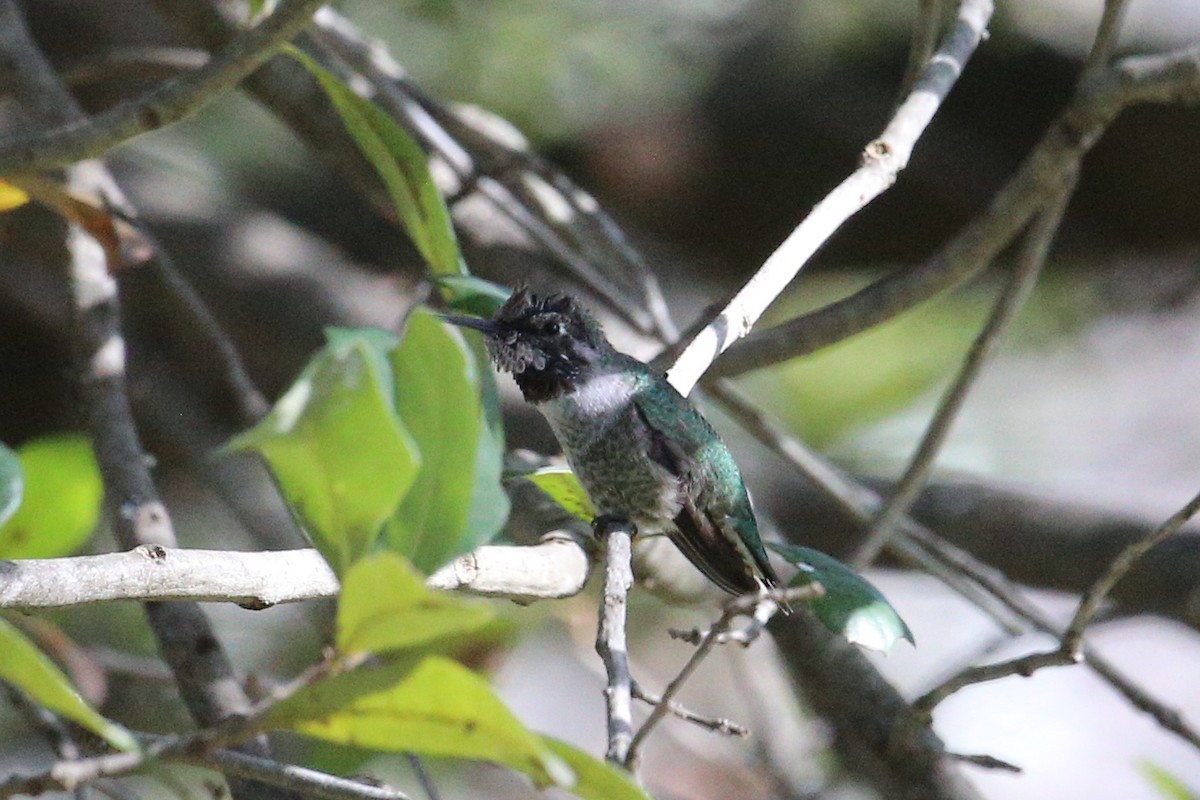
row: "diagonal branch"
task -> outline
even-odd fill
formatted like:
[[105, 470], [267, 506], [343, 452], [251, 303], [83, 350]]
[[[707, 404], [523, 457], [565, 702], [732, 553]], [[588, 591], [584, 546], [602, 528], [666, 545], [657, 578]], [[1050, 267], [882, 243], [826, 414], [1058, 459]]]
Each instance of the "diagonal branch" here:
[[973, 342], [963, 363], [951, 386], [944, 395], [902, 478], [870, 526], [852, 561], [856, 567], [863, 568], [870, 564], [884, 548], [899, 522], [906, 514], [926, 483], [949, 432], [971, 389], [985, 365], [996, 352], [1010, 324], [1033, 290], [1076, 183], [1072, 179], [1063, 189], [1059, 200], [1042, 213], [1030, 229], [1025, 246], [1008, 282], [1002, 290], [984, 327]]
[[[1111, 563], [1107, 571], [1099, 577], [1081, 599], [1072, 620], [1060, 637], [1060, 646], [1052, 651], [1038, 652], [1001, 662], [964, 669], [918, 699], [913, 706], [926, 715], [938, 704], [957, 691], [971, 685], [1017, 675], [1028, 677], [1042, 668], [1073, 665], [1085, 659], [1093, 660], [1084, 647], [1084, 633], [1095, 617], [1101, 605], [1113, 587], [1147, 551], [1176, 532], [1200, 510], [1200, 494], [1198, 494], [1144, 539], [1129, 546]], [[1200, 737], [1181, 724], [1176, 727], [1166, 726], [1200, 749]]]
[[935, 55], [924, 68], [920, 78], [881, 135], [864, 149], [861, 166], [819, 203], [715, 318], [692, 338], [669, 371], [670, 381], [686, 395], [717, 357], [735, 341], [746, 335], [764, 312], [818, 250], [844, 222], [889, 188], [907, 165], [913, 149], [983, 37], [993, 10], [992, 0], [962, 0], [955, 20]]
[[113, 148], [143, 133], [160, 128], [189, 116], [224, 90], [236, 85], [309, 24], [312, 15], [325, 0], [281, 0], [276, 10], [255, 27], [240, 34], [206, 64], [196, 71], [167, 81], [142, 96], [121, 103], [91, 118], [77, 120], [51, 129], [13, 136], [0, 141], [0, 175], [48, 169], [103, 155]]
[[1051, 203], [1078, 168], [1083, 157], [1123, 109], [1140, 103], [1200, 103], [1200, 45], [1162, 55], [1125, 58], [1098, 78], [1084, 82], [1069, 106], [1063, 111], [1012, 178], [990, 204], [989, 209], [950, 240], [935, 256], [914, 269], [894, 273], [843, 299], [769, 329], [751, 334], [713, 364], [710, 376], [733, 376], [805, 355], [877, 325], [975, 276], [1004, 249], [1035, 214]]

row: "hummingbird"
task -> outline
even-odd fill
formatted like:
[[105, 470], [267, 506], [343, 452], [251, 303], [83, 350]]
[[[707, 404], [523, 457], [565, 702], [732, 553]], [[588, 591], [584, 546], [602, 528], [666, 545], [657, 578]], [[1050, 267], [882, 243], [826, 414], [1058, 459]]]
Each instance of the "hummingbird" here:
[[724, 591], [737, 596], [780, 584], [764, 550], [751, 502], [739, 469], [728, 447], [699, 411], [660, 374], [641, 361], [614, 348], [592, 316], [574, 297], [564, 294], [540, 295], [518, 288], [491, 318], [443, 316], [447, 322], [480, 331], [496, 368], [511, 373], [525, 400], [535, 406], [548, 421], [574, 472], [600, 514], [629, 522], [638, 535], [665, 534], [696, 568]]

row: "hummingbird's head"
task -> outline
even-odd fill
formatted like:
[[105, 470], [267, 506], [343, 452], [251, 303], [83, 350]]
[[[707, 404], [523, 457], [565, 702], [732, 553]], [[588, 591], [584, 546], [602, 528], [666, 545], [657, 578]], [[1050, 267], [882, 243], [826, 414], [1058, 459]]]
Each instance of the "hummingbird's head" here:
[[590, 367], [613, 351], [598, 324], [574, 298], [565, 294], [539, 295], [522, 288], [515, 291], [491, 319], [451, 316], [442, 317], [448, 322], [482, 331], [490, 357], [499, 369], [512, 373], [527, 402], [543, 402], [574, 389]]

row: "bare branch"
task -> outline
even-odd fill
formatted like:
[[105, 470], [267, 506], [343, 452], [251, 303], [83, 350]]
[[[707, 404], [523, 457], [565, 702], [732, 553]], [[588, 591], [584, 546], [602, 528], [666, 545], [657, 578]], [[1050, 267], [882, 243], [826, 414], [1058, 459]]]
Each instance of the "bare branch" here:
[[[1110, 590], [1129, 570], [1140, 557], [1152, 547], [1179, 530], [1200, 508], [1200, 494], [1198, 494], [1143, 540], [1128, 547], [1115, 559], [1107, 570], [1081, 599], [1071, 622], [1059, 638], [1060, 646], [1052, 651], [1034, 653], [997, 663], [968, 668], [951, 677], [916, 701], [914, 707], [928, 714], [937, 704], [959, 690], [971, 685], [1017, 675], [1028, 677], [1041, 668], [1076, 664], [1084, 658], [1083, 636]], [[1192, 743], [1200, 748], [1200, 741], [1193, 738]]]
[[[724, 718], [707, 717], [696, 713], [673, 701], [666, 704], [670, 713], [678, 718], [722, 735], [740, 737], [747, 737], [750, 732], [748, 728], [731, 720]], [[657, 706], [663, 704], [663, 698], [646, 691], [635, 681], [633, 687], [633, 697], [652, 706]]]
[[187, 117], [224, 90], [237, 84], [309, 24], [311, 16], [325, 0], [281, 0], [276, 10], [255, 27], [239, 35], [202, 67], [194, 72], [169, 80], [138, 98], [124, 102], [89, 119], [81, 120], [48, 130], [10, 137], [0, 144], [0, 175], [54, 168], [101, 155], [134, 137]]
[[1154, 546], [1175, 533], [1200, 510], [1200, 494], [1198, 494], [1142, 541], [1130, 545], [1114, 560], [1107, 570], [1082, 597], [1077, 610], [1063, 638], [1063, 646], [1076, 660], [1080, 657], [1083, 634], [1114, 585], [1123, 578], [1137, 561]]
[[845, 221], [890, 187], [907, 164], [913, 149], [985, 33], [993, 8], [991, 0], [962, 0], [958, 14], [936, 55], [925, 67], [918, 82], [880, 136], [865, 148], [861, 166], [820, 202], [714, 319], [690, 341], [669, 372], [671, 383], [686, 395], [713, 361], [736, 340], [746, 335], [771, 302], [783, 291], [813, 255]]
[[1040, 215], [1029, 232], [1025, 246], [1009, 280], [1001, 292], [985, 325], [974, 341], [950, 388], [945, 393], [903, 476], [870, 527], [864, 540], [854, 555], [853, 562], [859, 569], [869, 565], [883, 549], [899, 521], [905, 516], [928, 479], [943, 444], [971, 388], [987, 363], [996, 351], [1011, 322], [1032, 292], [1075, 185], [1072, 179], [1063, 188], [1060, 198]]
[[754, 332], [714, 363], [709, 375], [732, 376], [807, 354], [872, 327], [972, 278], [1000, 252], [1038, 211], [1056, 198], [1063, 185], [1077, 171], [1082, 158], [1124, 108], [1141, 103], [1200, 103], [1200, 45], [1164, 55], [1125, 58], [1101, 77], [1082, 84], [1073, 102], [1063, 111], [1014, 176], [993, 201], [988, 210], [951, 239], [935, 256], [916, 268], [894, 273], [843, 299], [765, 331]]
[[290, 790], [304, 797], [322, 800], [410, 800], [409, 795], [385, 786], [377, 786], [311, 769], [226, 749], [218, 749], [198, 758], [184, 754], [168, 756], [168, 760], [185, 762], [208, 768], [215, 768], [227, 775], [248, 779]]
[[[0, 608], [25, 611], [84, 605], [117, 600], [231, 602], [252, 609], [263, 609], [281, 603], [336, 596], [340, 586], [326, 563], [314, 549], [256, 552], [194, 550], [147, 544], [119, 553], [62, 558], [0, 561]], [[570, 596], [580, 592], [588, 574], [589, 561], [581, 546], [569, 537], [551, 536], [536, 546], [484, 546], [455, 560], [432, 575], [427, 582], [430, 588], [461, 591], [475, 595], [506, 598], [521, 603]]]
[[639, 729], [629, 745], [625, 764], [632, 770], [636, 769], [640, 756], [640, 749], [652, 731], [675, 707], [674, 698], [715, 646], [732, 640], [748, 646], [751, 637], [731, 637], [733, 623], [738, 617], [749, 616], [753, 618], [752, 627], [757, 633], [778, 611], [782, 603], [811, 599], [823, 595], [824, 589], [818, 582], [806, 586], [768, 592], [762, 595], [744, 595], [727, 601], [719, 618], [694, 641], [696, 648], [681, 670], [668, 684], [651, 713]]
[[431, 575], [427, 582], [431, 588], [462, 591], [477, 595], [506, 598], [519, 603], [529, 603], [537, 600], [570, 597], [581, 591], [588, 576], [590, 563], [587, 554], [575, 539], [567, 535], [549, 535], [540, 544], [529, 546], [484, 546], [460, 557]]

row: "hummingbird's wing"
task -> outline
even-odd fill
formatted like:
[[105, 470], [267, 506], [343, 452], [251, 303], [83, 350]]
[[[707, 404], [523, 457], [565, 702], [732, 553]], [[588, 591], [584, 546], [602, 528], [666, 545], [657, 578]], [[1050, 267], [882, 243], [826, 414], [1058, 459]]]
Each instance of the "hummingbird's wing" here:
[[[756, 553], [752, 548], [755, 543], [762, 550], [756, 530], [752, 532], [752, 540], [748, 541], [724, 509], [708, 508], [701, 498], [709, 493], [702, 491], [703, 473], [684, 442], [663, 432], [653, 421], [655, 414], [635, 397], [633, 407], [642, 424], [640, 428], [646, 437], [645, 448], [651, 459], [679, 479], [681, 508], [674, 520], [675, 530], [668, 530], [666, 534], [695, 567], [726, 592], [737, 595], [755, 591], [760, 587], [759, 572], [769, 586], [776, 580], [764, 552]], [[696, 417], [699, 424], [708, 426], [690, 405], [686, 410]]]

